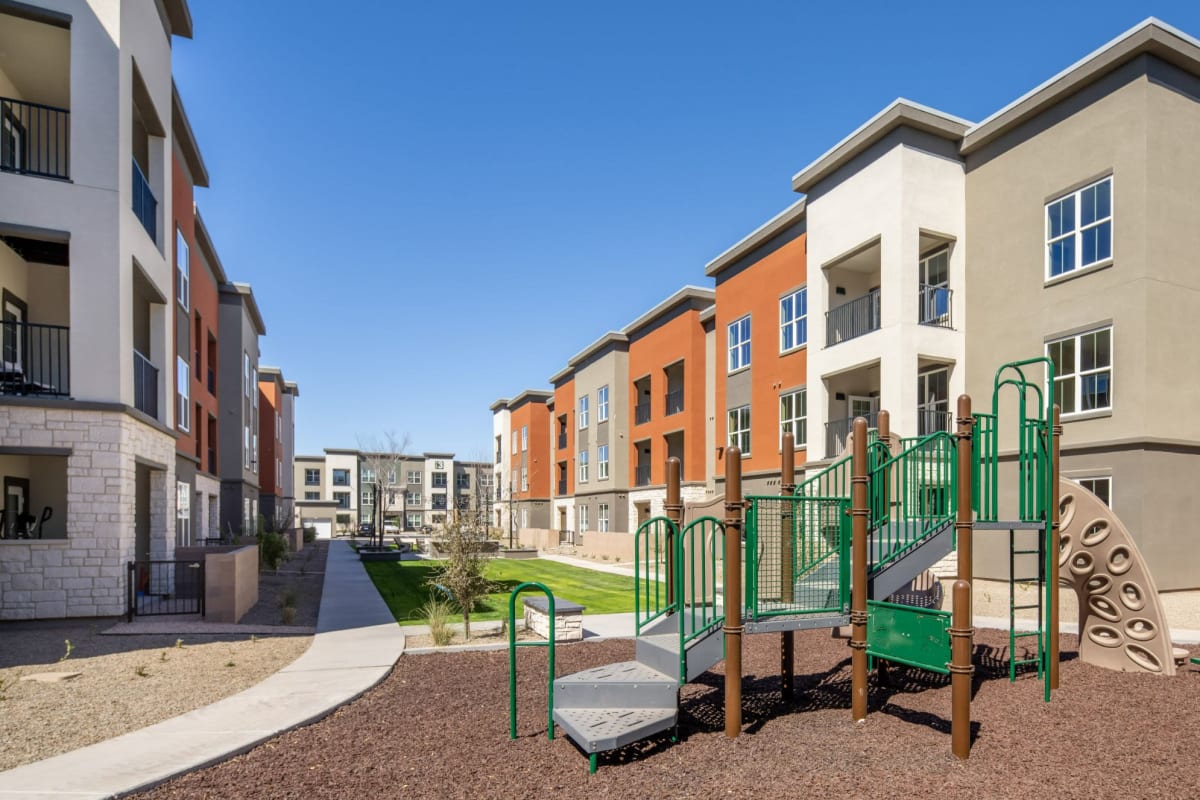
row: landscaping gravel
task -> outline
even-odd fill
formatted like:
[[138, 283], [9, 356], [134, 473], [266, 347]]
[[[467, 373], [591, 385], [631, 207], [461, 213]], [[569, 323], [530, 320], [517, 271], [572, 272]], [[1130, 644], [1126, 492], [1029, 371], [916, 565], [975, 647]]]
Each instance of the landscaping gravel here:
[[[1082, 664], [1075, 658], [1076, 638], [1062, 636], [1062, 687], [1049, 705], [1042, 702], [1042, 684], [1028, 674], [1009, 684], [1003, 660], [1008, 640], [1003, 632], [981, 631], [976, 637], [977, 689], [972, 714], [977, 735], [970, 761], [958, 762], [950, 754], [948, 678], [894, 667], [887, 687], [872, 683], [869, 719], [859, 726], [850, 720], [849, 648], [826, 631], [797, 633], [797, 697], [792, 703], [781, 700], [778, 681], [778, 635], [746, 637], [743, 735], [733, 742], [724, 738], [721, 665], [684, 690], [681, 741], [672, 744], [666, 735], [601, 758], [599, 773], [589, 777], [586, 758], [562, 734], [548, 742], [545, 733], [545, 651], [526, 647], [520, 652], [519, 739], [508, 740], [506, 651], [403, 656], [385, 683], [316, 724], [286, 734], [226, 763], [181, 777], [144, 795], [150, 798], [339, 798], [362, 797], [451, 798], [677, 798], [814, 796], [890, 798], [1176, 798], [1200, 796], [1200, 758], [1193, 741], [1200, 724], [1200, 675], [1188, 668], [1173, 678], [1110, 672]], [[633, 657], [632, 640], [564, 645], [558, 652], [558, 674]]]

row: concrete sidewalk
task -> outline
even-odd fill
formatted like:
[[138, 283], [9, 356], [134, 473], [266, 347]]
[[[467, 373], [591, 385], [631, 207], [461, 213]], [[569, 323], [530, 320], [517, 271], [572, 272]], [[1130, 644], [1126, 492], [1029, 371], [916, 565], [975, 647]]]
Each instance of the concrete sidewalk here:
[[150, 787], [180, 774], [226, 759], [289, 729], [318, 720], [385, 679], [403, 650], [405, 637], [351, 548], [345, 542], [335, 541], [330, 545], [316, 635], [310, 648], [292, 664], [248, 690], [158, 724], [78, 750], [0, 773], [0, 797], [34, 800], [106, 798]]

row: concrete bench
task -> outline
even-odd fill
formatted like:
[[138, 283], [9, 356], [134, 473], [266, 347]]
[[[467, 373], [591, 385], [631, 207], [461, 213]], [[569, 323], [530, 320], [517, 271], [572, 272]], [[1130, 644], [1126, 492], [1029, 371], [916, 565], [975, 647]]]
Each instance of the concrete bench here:
[[[557, 642], [582, 640], [583, 636], [582, 614], [586, 607], [555, 596], [555, 637]], [[549, 638], [550, 624], [547, 598], [543, 596], [530, 596], [524, 598], [524, 619], [526, 628], [533, 631], [543, 638]]]

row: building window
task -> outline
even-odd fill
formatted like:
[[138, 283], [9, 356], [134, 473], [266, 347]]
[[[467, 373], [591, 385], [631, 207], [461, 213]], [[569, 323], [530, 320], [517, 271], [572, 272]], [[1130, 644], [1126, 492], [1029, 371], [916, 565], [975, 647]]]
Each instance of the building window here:
[[581, 533], [587, 531], [589, 527], [589, 507], [586, 505], [580, 505], [577, 512], [579, 531]]
[[445, 493], [438, 493], [436, 494], [431, 494], [431, 508], [435, 510], [447, 510], [447, 501]]
[[349, 469], [334, 469], [333, 471], [332, 482], [334, 486], [349, 486], [350, 484]]
[[319, 469], [311, 468], [306, 468], [304, 472], [304, 482], [306, 486], [320, 486], [320, 473]]
[[190, 308], [190, 269], [189, 248], [181, 229], [177, 227], [176, 248], [177, 292], [177, 299], [179, 304], [186, 309]]
[[597, 527], [600, 532], [609, 532], [609, 506], [605, 503], [600, 503], [598, 506], [598, 522]]
[[407, 472], [407, 484], [422, 484], [422, 475], [421, 471], [411, 470]]
[[350, 509], [350, 493], [346, 492], [334, 492], [333, 497], [339, 509]]
[[598, 479], [603, 480], [609, 478], [609, 444], [598, 445]]
[[250, 437], [249, 424], [244, 424], [243, 428], [244, 436], [243, 460], [245, 469], [249, 469], [251, 464]]
[[373, 491], [370, 489], [363, 489], [361, 493], [361, 505], [373, 505]]
[[918, 436], [924, 436], [940, 431], [950, 431], [952, 416], [949, 410], [948, 377], [949, 369], [939, 368], [918, 374], [918, 406]]
[[806, 389], [801, 389], [780, 396], [780, 441], [782, 447], [782, 437], [784, 433], [791, 432], [794, 438], [794, 447], [798, 448], [806, 445], [807, 437], [807, 410]]
[[176, 541], [177, 545], [186, 547], [192, 545], [191, 512], [191, 486], [184, 482], [177, 482], [177, 494]]
[[373, 483], [375, 479], [375, 475], [373, 470], [368, 468], [362, 468], [360, 478], [360, 483], [364, 484], [369, 484]]
[[190, 431], [190, 416], [191, 412], [190, 389], [190, 364], [184, 357], [177, 357], [177, 426], [185, 432]]
[[244, 351], [244, 367], [243, 371], [244, 387], [244, 394], [248, 399], [251, 395], [250, 390], [250, 376], [251, 374], [250, 361], [248, 353]]
[[587, 450], [579, 451], [578, 458], [578, 483], [587, 483], [589, 476], [589, 461], [588, 463], [589, 454]]
[[528, 467], [522, 467], [521, 472], [521, 491], [523, 492], [528, 491]]
[[320, 499], [320, 493], [315, 491], [305, 491], [305, 501], [316, 501]]
[[732, 372], [750, 365], [750, 316], [748, 315], [728, 325], [728, 371]]
[[1046, 343], [1047, 353], [1055, 367], [1055, 395], [1064, 415], [1112, 408], [1112, 330], [1110, 327]]
[[431, 488], [447, 488], [447, 474], [444, 472], [433, 472], [431, 475]]
[[919, 277], [920, 283], [919, 292], [920, 304], [918, 321], [923, 324], [949, 327], [951, 323], [950, 317], [949, 264], [949, 256], [950, 248], [946, 246], [922, 258], [919, 264]]
[[518, 431], [515, 429], [513, 429], [510, 439], [512, 446], [511, 452], [515, 455], [519, 452], [519, 448]]
[[1046, 205], [1046, 278], [1050, 279], [1090, 265], [1106, 261], [1112, 257], [1112, 177], [1110, 176], [1058, 199]]
[[742, 456], [750, 454], [750, 405], [745, 405], [728, 411], [728, 442], [730, 447], [737, 446], [740, 450]]
[[578, 425], [579, 429], [587, 429], [589, 422], [589, 397], [585, 395], [579, 398]]
[[528, 451], [528, 426], [522, 426], [521, 431], [521, 451], [524, 452]]
[[470, 475], [467, 473], [460, 473], [456, 475], [456, 489], [470, 489]]
[[406, 504], [412, 506], [419, 506], [422, 502], [422, 496], [421, 492], [413, 492], [411, 491], [406, 494]]
[[1073, 479], [1084, 488], [1096, 495], [1106, 506], [1111, 508], [1111, 495], [1112, 479], [1109, 475], [1102, 477], [1083, 477]]
[[528, 514], [528, 508], [521, 508], [520, 513], [520, 526], [523, 528], [527, 528], [529, 523]]
[[602, 386], [597, 393], [597, 421], [602, 422], [607, 421], [609, 417], [609, 386]]
[[422, 524], [422, 516], [420, 512], [411, 512], [405, 514], [406, 530], [414, 530], [420, 528]]
[[780, 300], [780, 353], [786, 352], [807, 344], [807, 296], [806, 287], [787, 295]]

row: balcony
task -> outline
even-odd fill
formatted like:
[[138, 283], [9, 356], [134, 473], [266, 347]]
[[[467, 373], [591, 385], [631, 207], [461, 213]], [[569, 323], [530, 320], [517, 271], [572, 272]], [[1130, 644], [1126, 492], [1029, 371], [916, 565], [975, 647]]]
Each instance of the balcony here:
[[207, 377], [206, 384], [208, 392], [215, 397], [216, 394], [216, 389], [215, 372], [211, 367], [207, 371]]
[[665, 399], [665, 415], [668, 416], [684, 411], [684, 391], [682, 388], [667, 392]]
[[635, 424], [643, 424], [650, 421], [651, 417], [651, 409], [649, 401], [645, 401], [635, 405]]
[[502, 452], [498, 449], [495, 454], [495, 464], [499, 464], [502, 463]]
[[[848, 438], [852, 430], [854, 418], [843, 418], [845, 419], [832, 420], [826, 423], [826, 458], [834, 458], [840, 455], [845, 450]], [[869, 428], [875, 428], [877, 424], [877, 413], [871, 413], [865, 416]]]
[[217, 472], [216, 449], [212, 448], [208, 448], [207, 455], [208, 472], [215, 475]]
[[69, 328], [64, 326], [35, 324], [10, 320], [0, 321], [0, 339], [2, 343], [2, 360], [0, 364], [0, 394], [14, 395], [69, 396]]
[[0, 171], [10, 172], [46, 178], [69, 179], [69, 131], [70, 113], [68, 109], [0, 97], [0, 118], [3, 122], [3, 130], [0, 136]]
[[953, 328], [952, 319], [952, 290], [943, 286], [934, 286], [923, 284], [919, 287], [919, 324], [950, 329]]
[[952, 412], [927, 408], [919, 408], [917, 412], [918, 435], [923, 436], [942, 431], [951, 432], [954, 417]]
[[567, 483], [565, 479], [560, 479], [557, 483], [557, 495], [561, 496], [565, 496], [567, 493]]
[[134, 404], [135, 408], [153, 418], [158, 419], [158, 381], [159, 370], [153, 363], [138, 351], [134, 349], [133, 353], [134, 379]]
[[562, 450], [567, 448], [567, 435], [565, 430], [559, 432], [557, 439], [557, 445], [558, 449]]
[[827, 347], [864, 335], [880, 328], [880, 291], [875, 289], [860, 297], [832, 309], [826, 313], [826, 343]]
[[132, 160], [132, 206], [135, 215], [140, 221], [152, 240], [157, 242], [157, 201], [146, 178], [136, 160]]
[[650, 484], [651, 476], [651, 468], [649, 464], [644, 465], [640, 464], [636, 466], [635, 475], [635, 486], [645, 486]]

